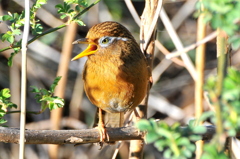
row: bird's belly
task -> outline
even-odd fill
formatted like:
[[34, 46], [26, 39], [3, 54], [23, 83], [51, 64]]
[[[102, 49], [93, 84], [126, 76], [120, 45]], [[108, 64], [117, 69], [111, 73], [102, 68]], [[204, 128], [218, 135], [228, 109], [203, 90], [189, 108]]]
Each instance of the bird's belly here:
[[[108, 112], [114, 113], [121, 112], [126, 112], [127, 110], [132, 109], [140, 103], [144, 95], [139, 95], [139, 90], [136, 89], [141, 87], [135, 84], [136, 82], [131, 81], [127, 81], [127, 79], [122, 79], [115, 76], [110, 76], [109, 77], [110, 73], [108, 73], [108, 76], [104, 75], [102, 76], [98, 74], [95, 78], [91, 77], [91, 75], [86, 74], [84, 82], [84, 85], [85, 91], [89, 99], [93, 104], [102, 109]], [[144, 91], [141, 92], [145, 93]]]
[[94, 80], [89, 80], [85, 81], [85, 91], [91, 102], [95, 105], [104, 110], [108, 112], [114, 113], [119, 112], [124, 112], [132, 108], [133, 104], [135, 100], [134, 96], [135, 97], [133, 89], [133, 84], [129, 83], [123, 83], [119, 81], [115, 81], [115, 82], [102, 79], [98, 79], [96, 84], [96, 79]]
[[145, 72], [138, 69], [138, 76], [132, 74], [128, 72], [122, 71], [111, 63], [104, 63], [104, 65], [99, 63], [93, 63], [85, 65], [85, 71], [83, 77], [84, 81], [84, 85], [85, 91], [89, 99], [93, 104], [102, 109], [106, 111], [111, 113], [124, 112], [137, 106], [141, 102], [144, 97], [146, 93], [147, 87], [147, 79], [144, 74]]

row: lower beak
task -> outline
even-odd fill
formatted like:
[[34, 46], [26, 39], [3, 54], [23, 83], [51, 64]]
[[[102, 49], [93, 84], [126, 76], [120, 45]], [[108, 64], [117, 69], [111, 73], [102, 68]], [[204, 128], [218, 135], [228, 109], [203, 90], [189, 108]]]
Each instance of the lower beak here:
[[72, 43], [73, 44], [77, 44], [82, 43], [89, 44], [87, 48], [82, 52], [80, 53], [71, 60], [71, 61], [76, 60], [85, 56], [87, 56], [91, 55], [95, 53], [97, 49], [97, 45], [94, 43], [89, 42], [87, 38], [84, 38], [77, 40]]

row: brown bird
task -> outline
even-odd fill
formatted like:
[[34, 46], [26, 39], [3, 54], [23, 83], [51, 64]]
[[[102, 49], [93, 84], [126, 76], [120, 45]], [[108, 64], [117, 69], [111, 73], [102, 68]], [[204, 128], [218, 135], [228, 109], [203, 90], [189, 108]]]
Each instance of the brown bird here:
[[[145, 57], [142, 53], [139, 46], [129, 31], [122, 25], [116, 22], [107, 21], [93, 26], [88, 32], [86, 37], [73, 42], [73, 44], [85, 43], [89, 44], [85, 50], [71, 60], [75, 60], [88, 55], [88, 60], [86, 61], [83, 74], [84, 86], [85, 91], [90, 101], [99, 108], [99, 118], [98, 127], [100, 131], [100, 141], [104, 141], [106, 136], [105, 125], [109, 127], [122, 127], [124, 122], [123, 117], [124, 112], [134, 109], [143, 99], [146, 94], [150, 73]], [[105, 114], [106, 118], [103, 119], [102, 110], [107, 112]]]

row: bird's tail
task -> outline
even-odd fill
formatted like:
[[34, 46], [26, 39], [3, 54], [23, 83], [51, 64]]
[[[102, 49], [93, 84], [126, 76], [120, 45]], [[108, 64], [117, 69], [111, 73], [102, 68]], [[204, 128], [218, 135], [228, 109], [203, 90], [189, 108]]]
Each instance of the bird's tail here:
[[[109, 113], [105, 111], [102, 110], [104, 123], [105, 125], [105, 127], [123, 127], [124, 125], [124, 112], [116, 113]], [[98, 117], [99, 111], [99, 109], [97, 109], [97, 110], [94, 123], [94, 127], [96, 127], [98, 123], [99, 119]]]
[[116, 113], [111, 113], [105, 112], [104, 118], [104, 122], [106, 127], [123, 127], [124, 123], [124, 112]]

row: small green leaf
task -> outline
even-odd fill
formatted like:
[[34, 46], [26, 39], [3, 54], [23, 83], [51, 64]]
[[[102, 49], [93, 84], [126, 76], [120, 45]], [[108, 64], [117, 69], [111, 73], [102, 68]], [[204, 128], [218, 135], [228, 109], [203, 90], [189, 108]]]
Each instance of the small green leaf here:
[[240, 46], [240, 36], [239, 35], [235, 35], [230, 37], [229, 36], [229, 40], [228, 38], [230, 45], [231, 43], [231, 45], [233, 49], [233, 50], [237, 50]]
[[73, 20], [80, 26], [86, 26], [84, 22], [80, 20], [76, 19], [78, 20]]
[[192, 135], [188, 137], [190, 138], [189, 139], [192, 141], [197, 141], [202, 139], [202, 136], [198, 135]]
[[55, 8], [62, 9], [63, 9], [63, 6], [61, 4], [57, 4], [55, 7]]
[[3, 17], [2, 15], [2, 20], [5, 21], [11, 20], [13, 18], [9, 15], [4, 15]]
[[11, 97], [10, 90], [7, 88], [5, 88], [0, 91], [0, 95], [5, 98], [10, 98]]
[[206, 133], [207, 130], [206, 127], [202, 126], [195, 126], [193, 129], [193, 133], [203, 134]]
[[154, 145], [159, 151], [163, 151], [165, 146], [166, 146], [169, 144], [165, 142], [167, 141], [163, 140], [160, 139], [158, 140], [154, 143]]
[[178, 146], [182, 145], [187, 146], [190, 144], [189, 140], [188, 139], [184, 137], [181, 137], [176, 140]]
[[160, 134], [165, 137], [168, 138], [170, 138], [172, 136], [172, 132], [166, 129], [160, 129], [162, 128], [158, 129], [158, 134]]
[[159, 140], [160, 136], [154, 132], [148, 132], [146, 136], [146, 139], [147, 143], [151, 143], [157, 141], [158, 138]]
[[135, 126], [139, 128], [138, 129], [143, 131], [146, 130], [151, 130], [152, 128], [152, 127], [149, 122], [149, 121], [145, 119], [142, 119], [136, 123]]
[[20, 35], [21, 34], [21, 30], [20, 29], [16, 29], [12, 31], [12, 34], [15, 35]]
[[8, 66], [10, 66], [11, 67], [13, 63], [13, 57], [19, 52], [20, 48], [15, 48], [13, 53], [11, 53], [9, 58], [8, 59]]
[[40, 90], [35, 86], [29, 86], [34, 89], [31, 90], [31, 92], [36, 93], [40, 93]]
[[68, 15], [64, 14], [60, 16], [60, 19], [63, 19], [67, 17], [67, 16]]
[[57, 104], [58, 107], [63, 107], [64, 105], [64, 100], [61, 98], [54, 96], [56, 97], [52, 97], [54, 98], [53, 102], [56, 104]]
[[76, 11], [80, 12], [81, 9], [80, 9], [79, 5], [76, 5], [75, 8]]
[[3, 124], [7, 122], [7, 120], [0, 118], [0, 124]]

